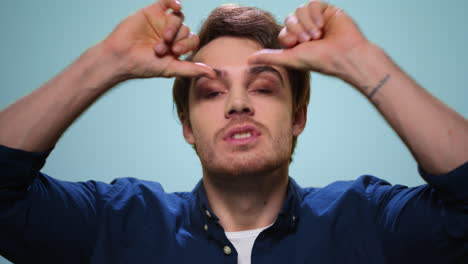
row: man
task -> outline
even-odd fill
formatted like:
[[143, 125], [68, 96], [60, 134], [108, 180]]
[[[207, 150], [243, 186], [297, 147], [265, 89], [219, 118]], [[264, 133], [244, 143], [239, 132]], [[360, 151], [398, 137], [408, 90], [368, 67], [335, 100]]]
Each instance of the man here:
[[[269, 14], [260, 10], [227, 5], [215, 10], [202, 28], [199, 39], [184, 25], [180, 3], [173, 0], [161, 0], [127, 18], [103, 41], [85, 52], [78, 60], [50, 82], [12, 105], [0, 113], [0, 162], [2, 171], [0, 185], [0, 253], [15, 262], [74, 263], [183, 263], [188, 262], [233, 263], [420, 263], [462, 263], [468, 254], [468, 195], [468, 121], [433, 97], [398, 68], [382, 50], [364, 37], [348, 15], [335, 7], [315, 1], [301, 7], [285, 21], [285, 27], [281, 29]], [[130, 78], [178, 77], [174, 87], [174, 96], [186, 141], [195, 148], [203, 167], [203, 181], [190, 193], [165, 193], [159, 184], [130, 178], [117, 180], [110, 184], [97, 182], [77, 183], [62, 182], [39, 172], [55, 143], [74, 119], [101, 95], [117, 84]], [[287, 174], [296, 139], [305, 127], [308, 98], [308, 71], [318, 71], [344, 80], [367, 96], [407, 145], [420, 165], [420, 173], [430, 184], [414, 188], [394, 186], [372, 176], [364, 176], [353, 182], [337, 182], [323, 188], [301, 188]], [[178, 56], [193, 51], [188, 61], [178, 60]]]

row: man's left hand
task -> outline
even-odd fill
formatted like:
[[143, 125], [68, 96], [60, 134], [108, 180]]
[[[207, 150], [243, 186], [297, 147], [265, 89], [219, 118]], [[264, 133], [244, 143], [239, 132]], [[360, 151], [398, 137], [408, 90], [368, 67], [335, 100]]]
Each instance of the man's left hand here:
[[296, 9], [295, 13], [288, 16], [285, 20], [285, 26], [281, 31], [278, 37], [280, 42], [286, 49], [273, 50], [269, 49], [262, 50], [252, 55], [249, 59], [249, 63], [254, 64], [274, 64], [303, 70], [320, 72], [325, 74], [330, 75], [343, 79], [349, 77], [345, 70], [348, 59], [369, 43], [352, 19], [340, 9], [326, 3], [318, 1], [312, 1], [307, 4]]

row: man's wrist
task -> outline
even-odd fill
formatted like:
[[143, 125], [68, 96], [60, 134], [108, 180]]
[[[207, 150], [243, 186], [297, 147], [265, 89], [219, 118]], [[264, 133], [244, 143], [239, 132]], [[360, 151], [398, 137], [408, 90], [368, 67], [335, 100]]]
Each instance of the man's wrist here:
[[337, 76], [357, 89], [367, 97], [372, 97], [376, 90], [391, 77], [391, 73], [395, 71], [398, 67], [393, 62], [380, 47], [370, 42], [367, 42], [362, 45], [358, 46], [347, 54], [340, 63], [340, 70]]
[[103, 43], [98, 43], [98, 44], [88, 49], [77, 61], [77, 67], [81, 67], [85, 70], [81, 71], [79, 78], [83, 80], [83, 88], [101, 92], [105, 92], [119, 83], [129, 79], [130, 77], [126, 74], [124, 62], [117, 55], [112, 53]]

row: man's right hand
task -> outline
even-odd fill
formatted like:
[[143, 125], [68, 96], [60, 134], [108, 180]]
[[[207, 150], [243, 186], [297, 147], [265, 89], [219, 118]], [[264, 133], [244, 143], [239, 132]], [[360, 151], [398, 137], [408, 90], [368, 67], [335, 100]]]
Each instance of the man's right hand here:
[[203, 76], [214, 77], [216, 73], [209, 67], [202, 64], [178, 60], [179, 56], [195, 49], [198, 45], [199, 41], [198, 36], [190, 32], [190, 30], [183, 22], [184, 17], [182, 12], [180, 3], [176, 0], [159, 0], [159, 1], [138, 11], [121, 22], [110, 35], [99, 44], [107, 51], [121, 61], [123, 66], [123, 70], [122, 75], [129, 79], [138, 78], [163, 77], [172, 77], [181, 76], [190, 77]]
[[[184, 76], [189, 77], [201, 76], [216, 77], [214, 72], [209, 66], [178, 60], [179, 56], [195, 49], [199, 41], [197, 36], [191, 33], [187, 26], [183, 25], [183, 17], [180, 4], [173, 0], [158, 0], [160, 1], [140, 10], [127, 18], [105, 39], [85, 52], [74, 62], [63, 71], [34, 92], [22, 98], [0, 112], [0, 145], [23, 150], [37, 152], [51, 150], [63, 133], [84, 110], [88, 108], [96, 99], [117, 84], [128, 79], [139, 78]], [[163, 51], [156, 51], [159, 44], [163, 44]]]

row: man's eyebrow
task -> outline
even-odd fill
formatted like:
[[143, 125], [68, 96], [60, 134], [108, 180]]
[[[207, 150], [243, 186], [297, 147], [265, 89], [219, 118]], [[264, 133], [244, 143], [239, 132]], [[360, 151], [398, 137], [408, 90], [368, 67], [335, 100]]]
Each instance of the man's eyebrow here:
[[[218, 78], [218, 79], [222, 77], [228, 75], [226, 74], [228, 73], [223, 70], [213, 68], [213, 70], [216, 74], [216, 78]], [[198, 77], [197, 77], [193, 79], [193, 83], [196, 84], [199, 79], [205, 76], [200, 76]]]
[[[268, 72], [272, 73], [277, 76], [280, 80], [282, 84], [284, 84], [284, 80], [280, 72], [276, 69], [270, 66], [266, 65], [262, 65], [258, 66], [253, 66], [246, 70], [249, 74], [253, 75], [257, 75], [263, 72]], [[216, 78], [225, 78], [228, 74], [228, 72], [222, 69], [219, 69], [213, 68], [213, 70], [216, 74]], [[197, 77], [194, 79], [194, 83], [198, 83], [197, 82], [202, 76], [201, 77]]]
[[266, 65], [260, 65], [262, 66], [257, 66], [251, 67], [248, 71], [249, 74], [252, 74], [257, 75], [263, 72], [270, 72], [276, 75], [280, 80], [283, 85], [284, 83], [284, 81], [282, 76], [280, 72], [276, 69], [270, 66]]
[[216, 77], [219, 78], [227, 74], [226, 73], [226, 72], [222, 70], [214, 68], [213, 69], [216, 74]]

